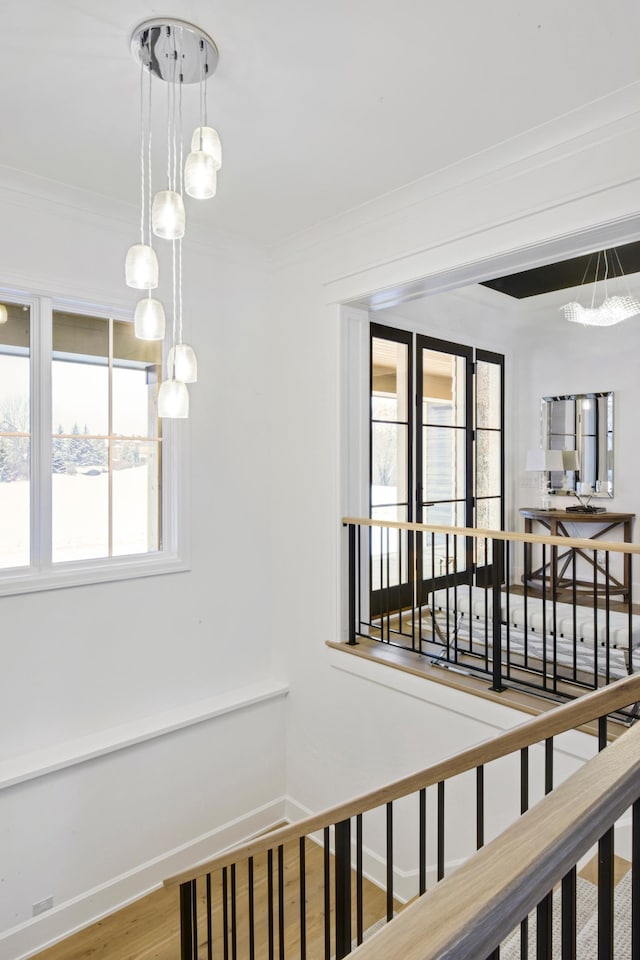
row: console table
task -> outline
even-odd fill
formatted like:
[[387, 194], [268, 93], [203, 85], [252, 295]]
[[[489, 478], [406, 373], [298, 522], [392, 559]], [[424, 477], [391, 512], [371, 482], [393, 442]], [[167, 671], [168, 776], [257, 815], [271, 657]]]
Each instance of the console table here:
[[[544, 526], [551, 536], [564, 537], [574, 536], [567, 531], [566, 524], [595, 526], [599, 529], [577, 533], [576, 538], [594, 540], [603, 539], [613, 529], [621, 527], [624, 542], [632, 542], [632, 528], [635, 514], [610, 512], [598, 513], [583, 513], [531, 508], [521, 508], [519, 512], [524, 518], [526, 535], [532, 533], [534, 522]], [[527, 553], [528, 583], [541, 589], [546, 582], [552, 599], [558, 600], [560, 594], [573, 591], [593, 593], [594, 585], [593, 580], [573, 578], [573, 552], [570, 548], [563, 552], [560, 547], [548, 547], [549, 560], [536, 569], [532, 569], [532, 543], [524, 547]], [[595, 556], [584, 550], [576, 549], [574, 554], [587, 563], [598, 578], [596, 593], [601, 594], [619, 595], [623, 598], [628, 598], [630, 581], [630, 557], [626, 553], [622, 558], [622, 580], [618, 579], [600, 563]], [[594, 555], [598, 544], [594, 543]]]

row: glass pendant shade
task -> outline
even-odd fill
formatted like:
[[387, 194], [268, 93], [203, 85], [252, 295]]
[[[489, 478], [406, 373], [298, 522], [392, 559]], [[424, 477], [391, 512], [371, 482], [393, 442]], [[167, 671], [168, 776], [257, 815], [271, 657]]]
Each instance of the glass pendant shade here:
[[158, 395], [158, 417], [177, 419], [184, 419], [188, 418], [189, 412], [189, 400], [188, 389], [185, 383], [174, 379], [168, 379], [161, 383]]
[[217, 177], [216, 168], [212, 156], [203, 150], [196, 150], [188, 155], [185, 166], [185, 190], [189, 196], [198, 199], [207, 199], [216, 195]]
[[153, 233], [160, 238], [173, 240], [183, 238], [185, 231], [185, 210], [182, 196], [175, 191], [165, 190], [157, 193], [154, 198], [152, 208], [152, 225]]
[[8, 320], [8, 313], [7, 308], [4, 304], [0, 304], [0, 324], [5, 324]]
[[139, 243], [133, 245], [129, 248], [126, 256], [125, 269], [126, 285], [138, 289], [155, 289], [158, 285], [158, 263], [156, 254], [152, 247], [146, 244]]
[[214, 128], [206, 126], [196, 128], [192, 136], [191, 151], [196, 152], [202, 151], [210, 155], [213, 159], [214, 165], [216, 170], [220, 170], [222, 163], [222, 154], [221, 143], [219, 135]]
[[175, 379], [184, 383], [193, 383], [197, 382], [197, 361], [195, 352], [191, 346], [183, 343], [179, 343], [172, 347], [169, 352], [167, 366], [169, 371], [172, 372]]
[[611, 326], [640, 313], [640, 303], [635, 297], [629, 296], [614, 296], [608, 297], [597, 307], [584, 307], [580, 303], [573, 301], [561, 307], [567, 320], [589, 326]]
[[144, 340], [162, 340], [165, 333], [165, 313], [163, 305], [159, 300], [150, 297], [139, 301], [136, 307], [134, 317], [134, 331], [137, 338]]

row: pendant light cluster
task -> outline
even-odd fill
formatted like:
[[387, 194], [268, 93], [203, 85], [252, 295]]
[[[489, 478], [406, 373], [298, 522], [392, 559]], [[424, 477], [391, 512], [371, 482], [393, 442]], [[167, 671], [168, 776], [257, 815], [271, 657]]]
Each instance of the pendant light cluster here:
[[[162, 380], [158, 396], [159, 417], [183, 419], [189, 416], [189, 397], [187, 384], [197, 381], [197, 363], [194, 349], [183, 341], [182, 268], [182, 243], [186, 227], [184, 193], [195, 199], [209, 199], [216, 195], [217, 176], [222, 160], [219, 134], [207, 124], [206, 82], [217, 66], [218, 52], [213, 40], [197, 27], [179, 20], [145, 20], [133, 33], [131, 44], [133, 54], [140, 64], [140, 158], [141, 192], [140, 242], [132, 245], [127, 252], [125, 270], [127, 286], [147, 292], [135, 308], [134, 325], [136, 337], [148, 340], [164, 340], [166, 325], [165, 310], [161, 301], [151, 294], [159, 285], [158, 259], [154, 247], [154, 238], [171, 243], [172, 302], [171, 347], [167, 355], [166, 377]], [[166, 184], [154, 196], [152, 189], [152, 75], [164, 81], [167, 85]], [[200, 90], [200, 121], [191, 139], [191, 150], [184, 163], [182, 123], [182, 96], [184, 84], [198, 83]]]

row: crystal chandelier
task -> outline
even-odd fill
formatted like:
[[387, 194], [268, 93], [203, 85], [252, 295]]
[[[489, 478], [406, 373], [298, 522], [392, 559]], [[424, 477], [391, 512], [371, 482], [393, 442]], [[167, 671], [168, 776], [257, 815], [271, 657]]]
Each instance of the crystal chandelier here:
[[[576, 301], [563, 305], [561, 309], [568, 321], [590, 326], [611, 326], [640, 313], [640, 302], [632, 295], [628, 289], [626, 295], [608, 295], [607, 284], [609, 277], [609, 260], [606, 249], [603, 253], [598, 251], [593, 288], [590, 306], [586, 307]], [[605, 298], [596, 306], [596, 295], [598, 286], [601, 261], [603, 265], [603, 276], [601, 282]], [[620, 276], [624, 275], [617, 251], [614, 247], [613, 252], [617, 261]], [[589, 259], [581, 285], [584, 285], [593, 257]], [[613, 277], [617, 276], [614, 269]]]
[[[134, 31], [131, 40], [132, 53], [140, 65], [140, 164], [141, 186], [140, 240], [128, 249], [125, 264], [126, 285], [147, 292], [135, 307], [134, 326], [136, 336], [142, 339], [161, 340], [165, 337], [166, 320], [163, 303], [150, 293], [159, 286], [159, 269], [153, 238], [170, 243], [172, 304], [171, 323], [171, 349], [167, 352], [166, 373], [158, 392], [158, 416], [181, 419], [188, 417], [189, 399], [187, 384], [197, 380], [197, 363], [194, 349], [183, 341], [182, 243], [186, 228], [185, 193], [196, 200], [212, 198], [216, 193], [218, 171], [223, 161], [218, 132], [207, 124], [207, 81], [216, 69], [219, 54], [214, 41], [196, 26], [177, 19], [162, 18], [143, 21]], [[167, 83], [167, 105], [165, 182], [162, 189], [153, 196], [152, 183], [152, 101], [153, 76]], [[184, 162], [182, 120], [183, 86], [199, 84], [199, 124], [192, 136], [190, 152]]]

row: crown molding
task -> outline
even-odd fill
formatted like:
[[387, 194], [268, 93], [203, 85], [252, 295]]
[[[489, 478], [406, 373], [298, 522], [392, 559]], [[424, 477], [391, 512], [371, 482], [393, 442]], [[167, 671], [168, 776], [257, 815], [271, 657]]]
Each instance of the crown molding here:
[[[417, 207], [433, 201], [455, 191], [473, 184], [480, 190], [521, 177], [528, 172], [617, 139], [640, 130], [640, 81], [477, 153], [323, 222], [272, 247], [271, 252], [276, 266], [286, 266], [341, 239], [353, 241], [354, 235], [383, 227], [385, 222], [403, 215], [410, 217]], [[599, 190], [620, 181], [603, 169]]]

